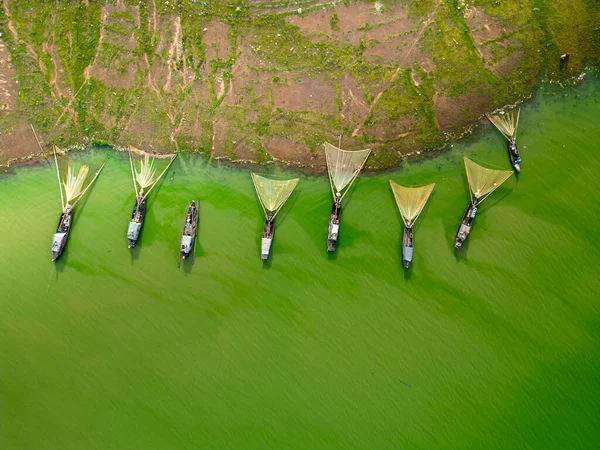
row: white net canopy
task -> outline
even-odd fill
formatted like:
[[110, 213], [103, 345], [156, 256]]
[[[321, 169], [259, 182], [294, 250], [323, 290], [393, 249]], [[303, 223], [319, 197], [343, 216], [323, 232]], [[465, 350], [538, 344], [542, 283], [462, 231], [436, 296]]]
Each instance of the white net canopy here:
[[328, 143], [324, 143], [325, 149], [328, 172], [332, 183], [336, 191], [341, 193], [343, 189], [350, 185], [355, 178], [365, 162], [370, 153], [370, 149], [350, 151], [340, 149]]
[[260, 201], [265, 211], [274, 212], [278, 211], [289, 197], [299, 181], [299, 178], [283, 180], [279, 180], [268, 178], [252, 173], [251, 174], [255, 188]]
[[412, 227], [428, 200], [432, 191], [435, 187], [435, 183], [420, 187], [404, 187], [390, 180], [390, 184], [397, 204], [404, 222], [407, 227]]
[[464, 159], [467, 176], [472, 195], [481, 201], [496, 189], [515, 172], [512, 171], [489, 169], [479, 165], [469, 159], [465, 155]]
[[508, 140], [512, 139], [516, 139], [518, 129], [518, 125], [520, 113], [520, 107], [516, 110], [506, 112], [502, 111], [497, 114], [488, 114], [487, 117], [492, 123]]
[[149, 155], [144, 155], [144, 159], [140, 163], [140, 170], [135, 172], [135, 178], [140, 187], [140, 189], [143, 193], [143, 190], [150, 186], [155, 182], [157, 177], [156, 170], [154, 166], [154, 158], [150, 159]]
[[72, 166], [68, 167], [66, 179], [63, 182], [64, 189], [66, 200], [67, 205], [71, 204], [74, 201], [83, 193], [85, 180], [86, 180], [89, 170], [89, 165], [83, 165], [79, 170], [78, 174], [75, 176]]

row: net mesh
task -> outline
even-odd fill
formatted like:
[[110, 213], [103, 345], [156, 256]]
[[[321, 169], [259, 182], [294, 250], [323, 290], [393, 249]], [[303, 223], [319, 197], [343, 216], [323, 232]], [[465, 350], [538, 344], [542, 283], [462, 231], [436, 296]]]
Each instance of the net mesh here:
[[370, 149], [354, 151], [348, 151], [340, 149], [328, 143], [324, 143], [325, 149], [327, 165], [330, 177], [337, 192], [341, 192], [345, 187], [349, 185], [366, 160], [370, 153]]
[[266, 211], [275, 212], [283, 205], [294, 189], [299, 181], [299, 178], [284, 180], [277, 180], [268, 178], [252, 173], [251, 173], [254, 185], [260, 201]]
[[418, 217], [425, 205], [436, 183], [420, 187], [404, 187], [390, 180], [390, 184], [397, 204], [404, 222], [406, 226], [411, 227]]
[[84, 184], [90, 167], [84, 164], [79, 170], [78, 174], [75, 177], [73, 167], [71, 166], [68, 167], [67, 174], [66, 178], [63, 183], [65, 194], [66, 199], [66, 203], [69, 204], [78, 198], [82, 193], [84, 188]]
[[486, 168], [477, 164], [469, 159], [465, 155], [464, 159], [467, 176], [471, 191], [474, 197], [481, 199], [483, 197], [488, 195], [496, 189], [514, 173], [513, 171], [497, 170]]
[[135, 177], [142, 191], [146, 188], [152, 185], [156, 180], [156, 170], [154, 166], [154, 158], [150, 159], [149, 155], [144, 155], [144, 159], [140, 163], [140, 170], [135, 172]]
[[507, 112], [500, 112], [499, 114], [487, 115], [488, 118], [497, 129], [508, 139], [516, 139], [517, 134], [519, 117], [520, 113], [520, 109], [515, 110]]

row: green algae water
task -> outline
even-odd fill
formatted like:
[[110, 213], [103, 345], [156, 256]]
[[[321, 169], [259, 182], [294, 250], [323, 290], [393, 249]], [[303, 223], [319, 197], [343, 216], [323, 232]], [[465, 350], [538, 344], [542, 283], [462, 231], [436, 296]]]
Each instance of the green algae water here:
[[[592, 80], [574, 89], [545, 88], [523, 108], [518, 141], [523, 159], [522, 174], [511, 178], [482, 205], [465, 248], [456, 255], [452, 241], [469, 198], [462, 155], [509, 169], [504, 139], [487, 124], [469, 141], [426, 161], [411, 163], [394, 173], [361, 176], [344, 205], [338, 252], [332, 257], [325, 250], [331, 196], [325, 176], [305, 175], [277, 219], [272, 258], [264, 265], [260, 259], [260, 234], [264, 219], [247, 170], [217, 165], [195, 157], [179, 157], [156, 192], [150, 196], [145, 224], [137, 249], [127, 250], [126, 230], [135, 198], [126, 155], [114, 154], [85, 201], [78, 206], [67, 250], [58, 264], [50, 263], [50, 242], [61, 210], [53, 165], [46, 163], [0, 176], [0, 441], [1, 448], [120, 449], [208, 448], [213, 449], [430, 448], [595, 448], [600, 440], [600, 294], [599, 265], [600, 81]], [[401, 221], [387, 181], [391, 178], [403, 184], [437, 184], [416, 228], [413, 267], [405, 273], [401, 259]], [[195, 263], [177, 267], [180, 234], [187, 205], [194, 198], [200, 198], [199, 239]], [[70, 156], [99, 165], [109, 152], [95, 150]], [[294, 174], [270, 167], [269, 172]]]

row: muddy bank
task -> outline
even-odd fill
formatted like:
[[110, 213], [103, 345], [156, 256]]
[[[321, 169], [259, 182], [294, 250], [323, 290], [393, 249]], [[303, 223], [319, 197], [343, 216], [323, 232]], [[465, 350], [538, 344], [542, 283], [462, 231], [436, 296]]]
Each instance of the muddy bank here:
[[[254, 164], [277, 163], [319, 171], [325, 164], [320, 144], [342, 136], [345, 149], [370, 148], [374, 151], [367, 164], [371, 171], [397, 167], [404, 158], [438, 149], [462, 134], [485, 113], [529, 97], [543, 74], [560, 82], [581, 73], [586, 64], [597, 64], [600, 21], [600, 7], [590, 0], [570, 1], [568, 18], [554, 2], [542, 7], [530, 0], [518, 5], [484, 0], [476, 6], [460, 1], [303, 2], [292, 7], [287, 1], [258, 0], [232, 5], [210, 2], [139, 2], [129, 1], [40, 4], [31, 0], [3, 0], [0, 18], [0, 165], [43, 157], [28, 124], [38, 129], [45, 152], [57, 145], [62, 148], [103, 143], [122, 147], [135, 146], [155, 153], [194, 152], [214, 158]], [[559, 56], [568, 50], [572, 56], [562, 65]]]

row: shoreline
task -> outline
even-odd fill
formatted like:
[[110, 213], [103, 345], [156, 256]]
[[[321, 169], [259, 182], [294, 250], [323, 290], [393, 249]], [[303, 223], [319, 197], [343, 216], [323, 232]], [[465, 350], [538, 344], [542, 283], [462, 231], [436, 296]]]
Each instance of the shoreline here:
[[[590, 66], [578, 75], [559, 81], [545, 78], [540, 80], [529, 96], [512, 103], [483, 114], [470, 124], [464, 127], [458, 134], [452, 132], [446, 133], [446, 140], [443, 145], [430, 149], [414, 150], [399, 157], [400, 165], [385, 167], [377, 167], [365, 164], [363, 171], [372, 174], [384, 173], [400, 169], [405, 162], [432, 158], [451, 150], [455, 143], [464, 141], [473, 135], [476, 128], [488, 122], [486, 114], [512, 108], [534, 98], [545, 85], [552, 87], [576, 87], [586, 82], [592, 76], [597, 75], [597, 69]], [[188, 155], [196, 155], [217, 162], [240, 168], [248, 168], [273, 165], [285, 168], [294, 169], [307, 174], [326, 174], [326, 165], [324, 159], [322, 163], [307, 164], [299, 161], [275, 159], [263, 162], [250, 159], [233, 159], [227, 156], [207, 156], [206, 152], [196, 151], [175, 151]], [[93, 148], [103, 148], [120, 153], [125, 153], [130, 150], [140, 156], [147, 154], [156, 158], [163, 159], [169, 158], [174, 153], [164, 153], [140, 149], [135, 146], [112, 145], [108, 142], [97, 138], [91, 138], [88, 143], [77, 144], [65, 149], [60, 149], [59, 153], [65, 155], [77, 151], [84, 151]], [[4, 163], [0, 164], [0, 174], [9, 172], [13, 168], [24, 167], [41, 163], [52, 157], [53, 151], [40, 151], [25, 156], [10, 158]], [[38, 140], [40, 133], [31, 134]], [[43, 148], [42, 144], [38, 141], [39, 146]]]

